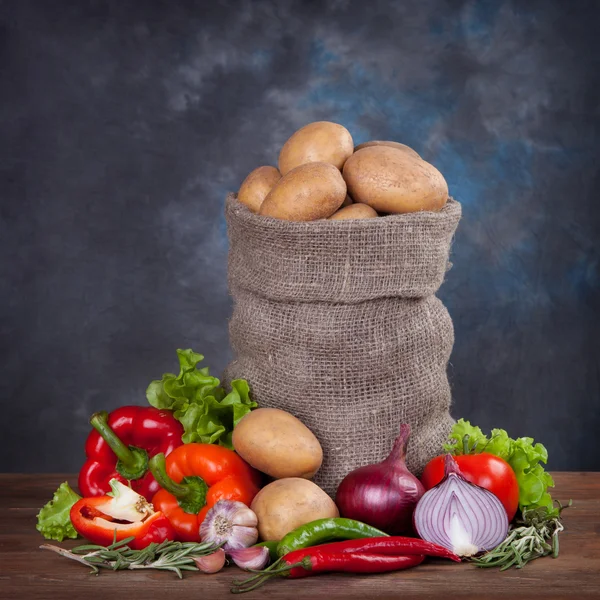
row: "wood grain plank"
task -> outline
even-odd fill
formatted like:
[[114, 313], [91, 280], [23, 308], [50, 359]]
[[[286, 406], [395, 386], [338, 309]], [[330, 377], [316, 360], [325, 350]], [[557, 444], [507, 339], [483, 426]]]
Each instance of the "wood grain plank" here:
[[[561, 556], [555, 560], [547, 558], [530, 563], [525, 569], [503, 572], [479, 569], [468, 564], [457, 565], [433, 560], [409, 571], [374, 576], [327, 575], [296, 581], [277, 580], [254, 592], [245, 595], [248, 599], [266, 597], [275, 600], [291, 598], [295, 600], [319, 598], [337, 599], [438, 598], [600, 598], [600, 473], [556, 473], [554, 496], [563, 500], [573, 499], [574, 507], [564, 513], [565, 531], [561, 538]], [[36, 513], [60, 483], [67, 480], [74, 486], [77, 478], [67, 474], [33, 475], [0, 474], [0, 599], [25, 599], [84, 598], [88, 600], [115, 598], [136, 599], [163, 598], [167, 600], [233, 597], [229, 592], [232, 580], [245, 575], [233, 566], [211, 576], [193, 573], [180, 580], [174, 574], [151, 571], [137, 572], [104, 572], [99, 576], [92, 576], [87, 568], [38, 549], [44, 541], [35, 529]], [[73, 540], [61, 544], [70, 548], [82, 542]]]

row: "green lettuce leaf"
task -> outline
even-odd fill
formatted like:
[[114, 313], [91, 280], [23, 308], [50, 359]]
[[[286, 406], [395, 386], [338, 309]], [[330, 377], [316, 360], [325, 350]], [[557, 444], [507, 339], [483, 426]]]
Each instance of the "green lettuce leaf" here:
[[184, 350], [178, 348], [177, 353], [180, 366], [179, 374], [165, 373], [161, 380], [152, 381], [147, 389], [146, 394], [149, 403], [156, 408], [172, 410], [174, 417], [180, 421], [184, 427], [183, 442], [217, 443], [228, 448], [233, 449], [231, 440], [233, 429], [240, 419], [258, 405], [250, 399], [248, 383], [244, 380], [233, 380], [231, 384], [232, 390], [228, 393], [221, 387], [219, 378], [211, 376], [207, 367], [198, 368], [198, 364], [204, 360], [204, 356], [190, 349]]
[[70, 517], [70, 512], [71, 508], [81, 497], [75, 492], [72, 489], [67, 482], [63, 482], [56, 491], [53, 497], [40, 511], [37, 516], [38, 521], [35, 528], [47, 539], [51, 539], [61, 541], [65, 538], [77, 538], [78, 535], [71, 522]]
[[448, 443], [444, 445], [444, 451], [455, 455], [486, 452], [499, 456], [508, 462], [515, 473], [519, 486], [519, 509], [533, 509], [545, 506], [548, 510], [549, 517], [558, 516], [558, 508], [554, 507], [553, 500], [547, 488], [555, 486], [551, 475], [545, 471], [541, 463], [547, 463], [548, 455], [546, 448], [541, 443], [535, 443], [533, 438], [525, 437], [514, 439], [510, 438], [505, 430], [499, 429], [493, 429], [489, 437], [484, 434], [479, 427], [472, 426], [468, 421], [460, 419], [454, 426], [450, 434]]

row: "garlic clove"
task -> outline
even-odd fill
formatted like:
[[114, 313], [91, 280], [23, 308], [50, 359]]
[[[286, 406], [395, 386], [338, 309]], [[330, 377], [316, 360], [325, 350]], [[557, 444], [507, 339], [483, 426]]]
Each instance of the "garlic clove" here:
[[235, 503], [241, 505], [236, 512], [234, 516], [233, 521], [234, 525], [248, 527], [252, 527], [256, 528], [258, 524], [258, 519], [256, 514], [249, 508], [241, 502]]
[[226, 556], [225, 551], [221, 548], [220, 548], [211, 554], [199, 557], [195, 557], [194, 560], [199, 570], [204, 573], [209, 574], [215, 573], [221, 570], [225, 564]]
[[249, 547], [241, 549], [229, 551], [229, 555], [233, 561], [239, 568], [247, 570], [259, 570], [264, 568], [269, 561], [269, 550], [265, 547]]
[[224, 547], [227, 551], [247, 548], [255, 544], [258, 540], [258, 530], [253, 527], [246, 527], [234, 525], [233, 530], [233, 535], [229, 538]]

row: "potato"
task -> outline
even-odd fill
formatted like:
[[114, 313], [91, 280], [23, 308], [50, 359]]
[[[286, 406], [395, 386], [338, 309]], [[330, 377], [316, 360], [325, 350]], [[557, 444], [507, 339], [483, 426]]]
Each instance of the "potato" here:
[[289, 172], [278, 181], [262, 203], [259, 214], [266, 216], [293, 221], [309, 221], [327, 218], [333, 214], [342, 204], [346, 196], [346, 184], [339, 170], [331, 164], [320, 162], [315, 162], [302, 165]]
[[329, 220], [365, 219], [377, 217], [378, 213], [372, 208], [366, 204], [358, 203], [354, 203], [354, 204], [344, 207], [339, 210], [330, 217]]
[[234, 448], [243, 459], [255, 468], [272, 477], [278, 479], [290, 477], [312, 478], [320, 467], [323, 459], [323, 453], [320, 443], [311, 431], [296, 417], [285, 411], [273, 408], [259, 408], [246, 415], [234, 429], [232, 440]]
[[415, 150], [408, 146], [404, 144], [398, 142], [392, 141], [386, 141], [375, 140], [367, 142], [357, 145], [354, 149], [355, 152], [363, 148], [373, 146], [387, 146], [395, 148], [405, 152], [415, 158], [421, 159], [421, 157]]
[[306, 125], [294, 133], [283, 146], [279, 156], [279, 169], [282, 175], [303, 164], [314, 162], [323, 162], [331, 164], [341, 170], [347, 158], [353, 154], [354, 144], [351, 135], [347, 129], [341, 125], [326, 121], [320, 121]]
[[257, 213], [265, 198], [277, 182], [281, 178], [281, 174], [275, 167], [269, 166], [261, 166], [252, 171], [244, 180], [238, 192], [238, 200], [249, 208], [253, 212]]
[[279, 541], [289, 532], [300, 526], [317, 519], [339, 517], [339, 512], [334, 502], [324, 491], [311, 481], [300, 478], [287, 478], [274, 481], [261, 489], [252, 502], [251, 509], [256, 513], [258, 520], [258, 528], [260, 536], [264, 541]]
[[419, 211], [438, 211], [444, 206], [448, 198], [448, 186], [443, 176], [433, 165], [390, 146], [378, 145], [360, 149], [351, 156], [344, 166], [343, 172], [350, 194], [355, 201], [367, 204], [379, 212], [390, 213], [405, 213]]
[[342, 207], [348, 206], [354, 203], [351, 197], [347, 194], [343, 203], [342, 202]]

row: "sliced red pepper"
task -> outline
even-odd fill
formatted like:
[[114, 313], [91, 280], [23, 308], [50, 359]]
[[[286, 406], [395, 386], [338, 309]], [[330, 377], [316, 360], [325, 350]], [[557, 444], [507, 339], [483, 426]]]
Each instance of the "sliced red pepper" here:
[[[125, 506], [119, 502], [117, 495], [113, 496], [106, 495], [102, 496], [82, 498], [74, 504], [70, 512], [70, 519], [76, 531], [81, 535], [96, 544], [106, 546], [129, 537], [135, 538], [128, 544], [132, 549], [142, 549], [154, 542], [159, 543], [168, 539], [172, 541], [175, 537], [175, 533], [167, 518], [159, 511], [155, 512], [150, 504], [146, 500], [139, 496], [140, 501]], [[136, 520], [129, 522], [119, 517], [130, 513]]]
[[230, 500], [239, 501], [249, 506], [259, 489], [261, 475], [232, 450], [213, 444], [192, 443], [179, 446], [166, 458], [158, 453], [150, 461], [150, 469], [163, 489], [156, 493], [152, 501], [156, 509], [162, 511], [170, 521], [176, 532], [178, 540], [196, 542], [200, 541], [199, 529], [209, 509], [219, 500]]
[[95, 430], [90, 433], [85, 444], [87, 460], [80, 471], [78, 485], [83, 496], [98, 496], [106, 494], [110, 489], [109, 481], [114, 478], [124, 483], [130, 482], [133, 489], [150, 501], [160, 487], [148, 469], [148, 460], [158, 453], [168, 454], [175, 448], [182, 444], [183, 426], [173, 417], [171, 412], [150, 407], [126, 406], [109, 413], [100, 412], [93, 415], [90, 421]]

